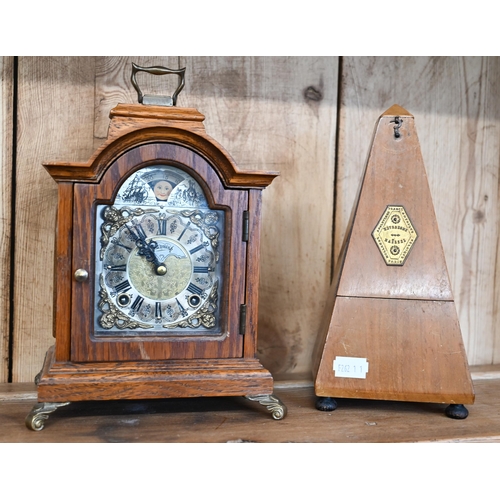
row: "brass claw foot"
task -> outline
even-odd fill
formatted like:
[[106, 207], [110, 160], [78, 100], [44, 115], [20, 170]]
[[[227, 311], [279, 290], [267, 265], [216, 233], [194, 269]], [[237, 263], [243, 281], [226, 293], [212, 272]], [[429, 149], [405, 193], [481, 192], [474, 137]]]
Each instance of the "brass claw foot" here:
[[287, 413], [287, 409], [285, 405], [276, 397], [272, 395], [259, 395], [255, 396], [245, 396], [245, 398], [251, 401], [256, 401], [267, 408], [272, 413], [272, 417], [277, 420], [281, 420], [285, 417]]
[[70, 404], [69, 402], [57, 403], [50, 403], [47, 402], [43, 403], [39, 403], [35, 405], [25, 419], [25, 423], [28, 429], [31, 429], [35, 431], [39, 431], [43, 429], [45, 424], [45, 419], [46, 421], [51, 413], [52, 413], [60, 407]]

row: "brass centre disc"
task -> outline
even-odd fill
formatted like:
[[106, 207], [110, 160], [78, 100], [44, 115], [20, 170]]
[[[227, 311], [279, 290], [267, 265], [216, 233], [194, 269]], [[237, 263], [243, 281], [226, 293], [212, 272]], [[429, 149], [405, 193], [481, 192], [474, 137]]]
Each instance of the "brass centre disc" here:
[[167, 238], [156, 238], [155, 241], [159, 244], [156, 252], [158, 259], [164, 263], [157, 266], [147, 260], [144, 256], [140, 256], [136, 248], [132, 253], [128, 262], [128, 271], [130, 280], [133, 285], [142, 296], [155, 300], [167, 300], [173, 298], [180, 293], [188, 286], [192, 273], [192, 264], [187, 251], [177, 243]]

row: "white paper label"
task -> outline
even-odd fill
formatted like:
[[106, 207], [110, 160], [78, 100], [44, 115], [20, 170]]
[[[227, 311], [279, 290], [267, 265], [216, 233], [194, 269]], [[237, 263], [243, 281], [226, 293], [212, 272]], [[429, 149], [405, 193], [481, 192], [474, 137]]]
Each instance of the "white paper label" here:
[[335, 372], [335, 377], [354, 378], [365, 378], [368, 371], [369, 364], [366, 358], [336, 356], [333, 365], [333, 369]]

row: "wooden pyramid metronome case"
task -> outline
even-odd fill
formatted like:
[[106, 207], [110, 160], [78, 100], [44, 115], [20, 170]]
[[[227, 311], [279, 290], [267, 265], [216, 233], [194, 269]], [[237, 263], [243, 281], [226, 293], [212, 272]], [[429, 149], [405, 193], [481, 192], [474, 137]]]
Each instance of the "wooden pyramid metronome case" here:
[[322, 328], [319, 333], [313, 359], [316, 396], [333, 397], [444, 403], [461, 405], [474, 402], [474, 393], [427, 178], [414, 123], [414, 117], [400, 106], [394, 105], [379, 118], [363, 179], [336, 268]]

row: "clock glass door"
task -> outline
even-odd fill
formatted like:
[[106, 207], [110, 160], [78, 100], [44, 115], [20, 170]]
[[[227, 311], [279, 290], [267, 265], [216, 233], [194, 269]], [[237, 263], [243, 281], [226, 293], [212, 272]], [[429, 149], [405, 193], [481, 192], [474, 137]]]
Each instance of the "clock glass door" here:
[[89, 278], [83, 282], [75, 280], [72, 287], [72, 324], [71, 355], [72, 361], [124, 361], [170, 359], [234, 358], [243, 356], [243, 336], [239, 334], [241, 305], [245, 303], [246, 247], [242, 232], [244, 214], [248, 207], [248, 191], [227, 189], [214, 169], [203, 157], [180, 145], [161, 143], [143, 145], [128, 151], [112, 163], [98, 183], [74, 184], [74, 228], [73, 273], [78, 269], [88, 270]]

